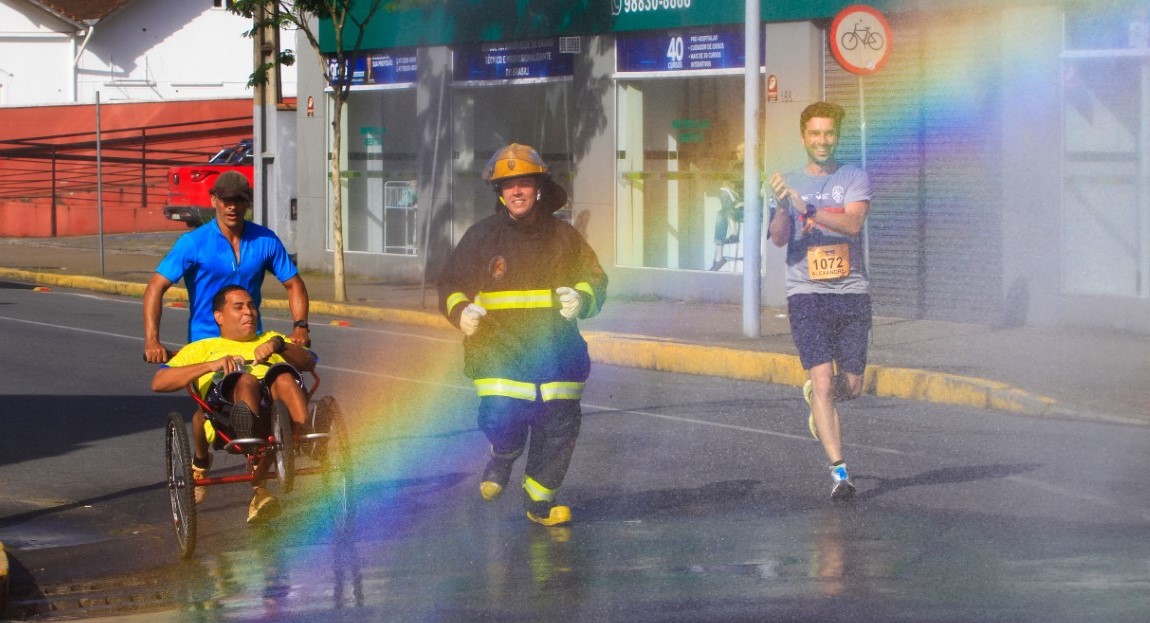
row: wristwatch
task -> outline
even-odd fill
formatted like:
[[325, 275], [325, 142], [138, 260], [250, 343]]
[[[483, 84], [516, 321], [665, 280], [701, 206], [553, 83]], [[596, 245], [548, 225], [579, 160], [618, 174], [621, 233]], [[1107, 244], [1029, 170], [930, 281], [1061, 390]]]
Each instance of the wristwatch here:
[[817, 208], [812, 204], [806, 204], [806, 211], [804, 215], [805, 218], [809, 219], [813, 217], [817, 211]]
[[293, 328], [301, 328], [308, 329], [309, 327], [307, 320], [298, 320], [293, 323]]

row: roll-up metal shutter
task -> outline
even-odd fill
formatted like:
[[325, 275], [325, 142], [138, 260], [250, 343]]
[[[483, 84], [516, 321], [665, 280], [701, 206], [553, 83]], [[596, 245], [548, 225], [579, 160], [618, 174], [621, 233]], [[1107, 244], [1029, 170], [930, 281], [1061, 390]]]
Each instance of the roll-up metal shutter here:
[[[997, 21], [948, 15], [929, 25], [891, 18], [894, 46], [888, 64], [878, 73], [862, 77], [861, 93], [866, 115], [866, 166], [875, 193], [868, 222], [871, 290], [877, 315], [984, 323], [997, 323], [1000, 314], [1002, 261], [999, 204], [990, 199], [1001, 196], [1002, 174], [988, 165], [1001, 161], [996, 111], [999, 38]], [[849, 113], [838, 157], [845, 162], [861, 162], [860, 123], [860, 77], [842, 69], [827, 50], [825, 70], [826, 98], [844, 106]]]

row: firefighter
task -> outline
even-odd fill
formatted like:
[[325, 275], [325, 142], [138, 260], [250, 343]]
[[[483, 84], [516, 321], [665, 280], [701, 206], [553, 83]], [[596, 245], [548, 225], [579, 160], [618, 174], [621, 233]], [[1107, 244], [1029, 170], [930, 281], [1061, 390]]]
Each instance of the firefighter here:
[[498, 499], [509, 481], [514, 461], [527, 449], [524, 483], [527, 519], [547, 527], [570, 523], [571, 509], [556, 502], [556, 494], [566, 475], [580, 428], [582, 392], [591, 366], [587, 347], [576, 321], [597, 315], [605, 300], [607, 279], [593, 250], [571, 224], [553, 215], [568, 202], [567, 192], [549, 176], [549, 168], [532, 147], [513, 143], [496, 151], [482, 173], [495, 191], [495, 213], [474, 223], [465, 233], [446, 264], [438, 285], [442, 313], [464, 333], [464, 373], [473, 380], [479, 397], [478, 424], [490, 442], [490, 458], [481, 478], [480, 493], [485, 501]]

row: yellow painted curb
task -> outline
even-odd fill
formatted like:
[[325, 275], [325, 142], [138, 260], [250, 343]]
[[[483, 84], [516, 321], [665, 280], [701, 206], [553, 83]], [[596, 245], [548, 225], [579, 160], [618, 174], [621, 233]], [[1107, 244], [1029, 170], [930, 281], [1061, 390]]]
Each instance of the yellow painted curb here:
[[[598, 363], [681, 373], [715, 376], [799, 387], [808, 379], [797, 356], [784, 354], [712, 347], [646, 337], [594, 332], [586, 332], [586, 336], [592, 360]], [[998, 381], [912, 369], [870, 365], [864, 379], [864, 394], [984, 409], [992, 409], [1031, 415], [1049, 415], [1055, 413], [1056, 401], [1047, 397], [1033, 394]]]
[[[799, 387], [806, 381], [807, 375], [795, 355], [715, 347], [653, 338], [646, 336], [587, 331], [584, 335], [593, 361], [604, 364], [753, 381]], [[1033, 415], [1065, 414], [1053, 399], [1031, 393], [998, 381], [921, 370], [869, 365], [864, 380], [864, 394]], [[311, 300], [310, 311], [314, 314], [451, 329], [452, 325], [439, 313], [410, 310], [379, 308]], [[0, 268], [0, 277], [35, 283], [141, 297], [147, 285], [83, 276], [61, 275]], [[262, 302], [269, 309], [288, 310], [288, 302], [282, 298]], [[173, 287], [164, 296], [187, 301], [186, 289]]]
[[0, 615], [7, 611], [9, 588], [9, 562], [7, 553], [2, 542], [0, 542]]
[[[146, 289], [146, 284], [122, 282], [97, 277], [35, 272], [6, 268], [0, 268], [0, 278], [6, 278], [38, 284], [88, 290], [123, 295], [142, 297]], [[187, 291], [181, 287], [173, 287], [166, 292], [165, 298], [187, 301]]]
[[674, 372], [723, 377], [788, 385], [801, 385], [807, 377], [796, 356], [783, 354], [713, 347], [645, 337], [596, 332], [585, 332], [592, 360], [599, 363]]

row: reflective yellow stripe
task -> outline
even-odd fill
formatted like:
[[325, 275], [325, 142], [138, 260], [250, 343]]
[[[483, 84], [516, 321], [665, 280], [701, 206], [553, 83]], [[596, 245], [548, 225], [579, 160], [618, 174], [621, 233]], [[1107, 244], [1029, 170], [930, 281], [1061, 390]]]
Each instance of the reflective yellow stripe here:
[[534, 401], [536, 397], [536, 388], [535, 384], [497, 378], [485, 378], [473, 380], [479, 397], [490, 396], [500, 396]]
[[581, 382], [551, 382], [540, 385], [540, 391], [543, 401], [558, 400], [581, 400], [585, 383]]
[[448, 297], [445, 303], [445, 312], [449, 315], [458, 304], [468, 301], [467, 297], [461, 292], [455, 292]]
[[581, 382], [569, 382], [561, 381], [545, 383], [538, 386], [530, 383], [499, 378], [485, 378], [473, 380], [478, 396], [499, 396], [534, 401], [539, 394], [543, 401], [560, 400], [581, 400], [585, 384]]
[[553, 306], [553, 295], [551, 290], [522, 290], [514, 291], [483, 292], [476, 296], [476, 303], [489, 310], [524, 309], [549, 308]]
[[523, 487], [533, 501], [537, 502], [550, 501], [554, 501], [556, 495], [556, 491], [545, 487], [529, 476], [525, 476]]

